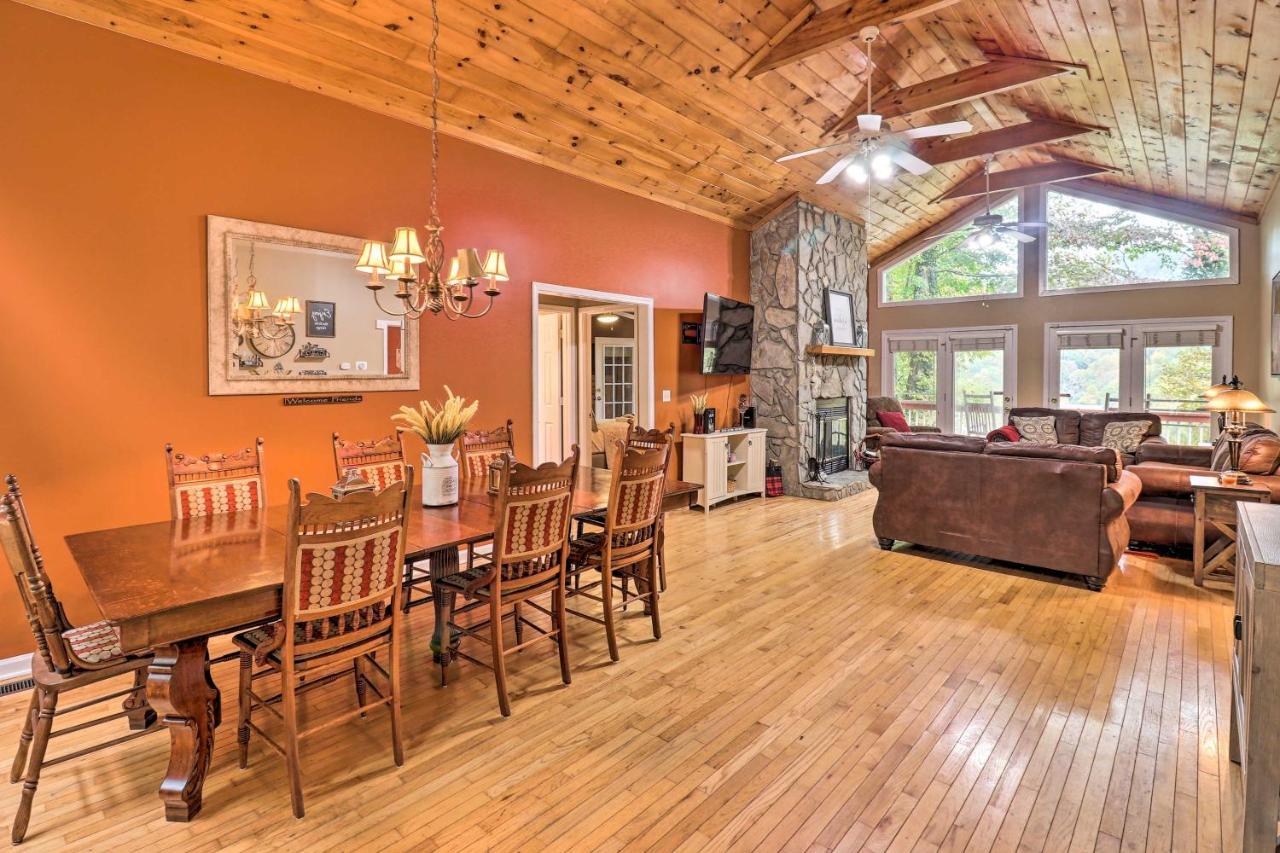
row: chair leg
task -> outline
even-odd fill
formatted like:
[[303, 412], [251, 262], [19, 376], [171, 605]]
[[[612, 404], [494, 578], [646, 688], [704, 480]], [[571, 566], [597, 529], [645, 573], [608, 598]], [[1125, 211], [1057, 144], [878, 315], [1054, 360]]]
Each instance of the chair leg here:
[[513, 604], [514, 611], [513, 620], [516, 644], [518, 645], [523, 642], [522, 610], [520, 601]]
[[290, 789], [292, 808], [295, 818], [302, 819], [304, 815], [303, 792], [302, 793], [297, 716], [297, 703], [295, 678], [291, 666], [287, 665], [282, 676], [283, 711], [285, 726], [285, 755], [290, 781]]
[[646, 601], [649, 606], [653, 635], [655, 639], [661, 639], [662, 634], [659, 613], [659, 591], [657, 569], [658, 561], [656, 555], [648, 562], [648, 597]]
[[248, 766], [248, 753], [251, 731], [249, 724], [251, 719], [252, 707], [252, 700], [250, 693], [252, 682], [252, 654], [241, 650], [239, 660], [238, 705], [238, 728], [237, 732], [238, 746], [238, 767], [245, 770]]
[[490, 622], [492, 661], [499, 704], [502, 716], [507, 717], [511, 716], [510, 702], [507, 690], [507, 685], [505, 659], [505, 652], [503, 644], [503, 631], [501, 615], [501, 602], [499, 596], [492, 596], [490, 610]]
[[23, 776], [27, 763], [27, 758], [33, 735], [34, 722], [39, 709], [39, 691], [33, 687], [17, 750], [11, 770], [10, 777], [10, 783], [17, 783]]
[[[367, 698], [366, 682], [362, 666], [363, 656], [360, 656], [352, 660], [353, 678], [356, 697], [359, 707], [364, 708], [366, 704]], [[364, 718], [368, 715], [362, 713], [360, 718]]]
[[393, 627], [393, 642], [388, 655], [389, 677], [391, 696], [391, 720], [393, 756], [396, 765], [401, 767], [404, 763], [404, 754], [402, 730], [400, 651], [398, 637], [394, 632], [399, 631], [398, 627]]
[[563, 684], [571, 684], [571, 675], [567, 643], [566, 626], [567, 622], [566, 597], [565, 587], [562, 583], [553, 593], [553, 609], [555, 613], [554, 627], [556, 635]]
[[610, 657], [613, 662], [620, 661], [614, 623], [614, 617], [612, 577], [611, 569], [607, 565], [603, 565], [600, 570], [602, 579], [601, 592], [603, 607], [603, 615]]
[[126, 698], [122, 706], [124, 710], [129, 712], [129, 729], [134, 730], [145, 730], [156, 722], [157, 716], [155, 710], [150, 707], [146, 697], [147, 668], [143, 667], [134, 671], [134, 690]]
[[12, 826], [11, 839], [14, 844], [21, 843], [28, 827], [34, 795], [37, 788], [52, 727], [58, 697], [56, 691], [41, 691], [39, 705], [33, 729], [33, 738], [20, 801]]
[[665, 592], [667, 587], [666, 567], [665, 556], [665, 526], [661, 518], [660, 520], [656, 534], [656, 549], [658, 568], [658, 574], [660, 583], [659, 588], [659, 592]]

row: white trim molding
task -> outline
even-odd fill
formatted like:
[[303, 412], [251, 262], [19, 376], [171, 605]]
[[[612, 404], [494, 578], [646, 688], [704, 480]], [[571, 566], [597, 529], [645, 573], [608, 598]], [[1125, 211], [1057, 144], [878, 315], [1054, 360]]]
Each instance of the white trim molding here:
[[3, 684], [31, 677], [32, 673], [33, 653], [29, 653], [9, 658], [0, 659], [0, 684]]

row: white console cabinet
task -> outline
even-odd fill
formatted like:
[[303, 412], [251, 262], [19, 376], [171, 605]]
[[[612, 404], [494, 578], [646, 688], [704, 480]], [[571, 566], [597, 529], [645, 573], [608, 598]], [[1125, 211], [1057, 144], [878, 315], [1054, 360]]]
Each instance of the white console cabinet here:
[[684, 433], [683, 480], [702, 486], [696, 500], [706, 513], [717, 503], [746, 495], [765, 496], [766, 441], [767, 429], [756, 428], [726, 430], [705, 434]]

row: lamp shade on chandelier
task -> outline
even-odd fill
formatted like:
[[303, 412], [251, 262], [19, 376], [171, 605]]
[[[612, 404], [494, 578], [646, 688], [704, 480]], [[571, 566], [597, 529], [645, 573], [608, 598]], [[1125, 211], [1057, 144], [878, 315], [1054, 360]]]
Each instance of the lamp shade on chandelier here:
[[[440, 84], [437, 47], [440, 28], [437, 0], [431, 0], [432, 33], [428, 56], [431, 70], [431, 161], [430, 215], [422, 242], [416, 228], [409, 226], [396, 227], [389, 252], [385, 243], [371, 240], [364, 243], [355, 269], [370, 276], [366, 285], [383, 313], [416, 319], [428, 312], [454, 319], [483, 317], [492, 307], [494, 298], [500, 295], [499, 283], [508, 280], [505, 253], [490, 249], [482, 263], [477, 249], [459, 249], [451, 259], [447, 275], [442, 275], [445, 257], [438, 207], [438, 105]], [[394, 307], [383, 306], [379, 293], [386, 287], [383, 278], [398, 282], [394, 295], [400, 304]], [[483, 292], [487, 299], [482, 306], [477, 302], [476, 288], [485, 281]]]

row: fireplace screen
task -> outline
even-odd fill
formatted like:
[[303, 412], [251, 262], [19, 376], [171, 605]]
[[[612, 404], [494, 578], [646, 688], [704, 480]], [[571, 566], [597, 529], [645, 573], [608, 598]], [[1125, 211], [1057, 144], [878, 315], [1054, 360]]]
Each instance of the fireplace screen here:
[[815, 444], [814, 455], [822, 471], [829, 474], [849, 469], [849, 407], [848, 398], [835, 398], [833, 399], [821, 399], [816, 402]]

